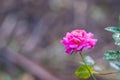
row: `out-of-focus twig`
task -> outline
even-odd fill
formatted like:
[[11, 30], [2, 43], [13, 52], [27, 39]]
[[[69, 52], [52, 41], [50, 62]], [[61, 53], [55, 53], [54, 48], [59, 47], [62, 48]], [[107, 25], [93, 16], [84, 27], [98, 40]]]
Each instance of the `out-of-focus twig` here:
[[[3, 54], [5, 54], [10, 57], [10, 59], [11, 63], [12, 63], [21, 67], [25, 70], [29, 72], [33, 75], [35, 76], [40, 80], [60, 80], [58, 79], [52, 75], [42, 67], [40, 65], [36, 64], [30, 60], [26, 58], [18, 53], [13, 51], [14, 50], [9, 49], [2, 49], [0, 52], [0, 56]], [[4, 50], [4, 52], [2, 51]]]
[[1, 28], [0, 29], [0, 42], [1, 40], [0, 45], [1, 43], [0, 47], [3, 47], [7, 45], [11, 42], [11, 39], [14, 33], [15, 28], [18, 20], [18, 16], [14, 14], [10, 14], [6, 16], [3, 23], [2, 24]]

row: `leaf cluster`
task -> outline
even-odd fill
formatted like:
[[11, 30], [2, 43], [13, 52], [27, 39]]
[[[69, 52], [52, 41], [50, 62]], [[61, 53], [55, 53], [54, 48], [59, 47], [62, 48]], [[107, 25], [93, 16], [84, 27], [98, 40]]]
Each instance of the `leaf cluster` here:
[[[120, 74], [119, 70], [120, 72], [120, 51], [118, 50], [107, 50], [104, 54], [104, 59], [108, 61], [111, 67], [116, 68], [114, 69], [118, 70], [118, 74]], [[115, 27], [111, 26], [104, 29], [106, 30], [113, 33], [112, 38], [113, 38], [115, 42], [114, 41], [115, 45], [120, 46], [120, 16], [119, 18], [119, 23], [118, 21], [119, 24], [118, 25], [119, 27]]]

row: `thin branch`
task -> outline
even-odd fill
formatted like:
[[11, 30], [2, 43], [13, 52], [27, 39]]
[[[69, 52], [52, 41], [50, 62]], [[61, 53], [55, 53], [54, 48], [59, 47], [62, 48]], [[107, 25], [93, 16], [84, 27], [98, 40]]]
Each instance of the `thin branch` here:
[[0, 55], [4, 54], [10, 57], [12, 58], [10, 58], [11, 60], [10, 61], [14, 64], [15, 64], [21, 67], [25, 70], [29, 72], [33, 75], [35, 76], [40, 80], [60, 80], [58, 79], [52, 75], [42, 67], [40, 65], [36, 64], [34, 63], [36, 62], [33, 62], [25, 57], [16, 52], [14, 52], [14, 51], [9, 49], [5, 49], [5, 52], [3, 53], [1, 50]]
[[106, 75], [115, 74], [119, 72], [120, 71], [115, 71], [113, 72], [112, 72], [100, 73], [98, 72], [94, 74], [102, 75]]

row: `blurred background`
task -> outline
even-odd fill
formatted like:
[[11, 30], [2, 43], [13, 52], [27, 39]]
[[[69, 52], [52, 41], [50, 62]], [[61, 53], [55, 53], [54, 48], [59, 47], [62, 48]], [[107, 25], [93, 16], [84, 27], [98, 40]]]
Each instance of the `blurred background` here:
[[[112, 37], [112, 33], [110, 33], [104, 30], [105, 27], [112, 26], [117, 26], [118, 24], [118, 17], [120, 14], [120, 0], [0, 0], [0, 80], [81, 80], [76, 77], [74, 73], [75, 69], [80, 65], [80, 58], [77, 54], [73, 55], [68, 55], [64, 52], [64, 48], [60, 41], [65, 35], [66, 33], [71, 31], [74, 29], [84, 29], [95, 34], [95, 38], [97, 38], [98, 42], [94, 49], [88, 50], [83, 51], [84, 55], [88, 55], [92, 57], [96, 62], [97, 65], [101, 66], [104, 72], [112, 71], [116, 71], [110, 67], [107, 62], [103, 59], [103, 55], [106, 50], [111, 49], [119, 50], [119, 47], [115, 46]], [[120, 78], [118, 78], [115, 74], [109, 75], [95, 75], [97, 79], [98, 80], [119, 80]], [[87, 79], [90, 80], [92, 79]]]

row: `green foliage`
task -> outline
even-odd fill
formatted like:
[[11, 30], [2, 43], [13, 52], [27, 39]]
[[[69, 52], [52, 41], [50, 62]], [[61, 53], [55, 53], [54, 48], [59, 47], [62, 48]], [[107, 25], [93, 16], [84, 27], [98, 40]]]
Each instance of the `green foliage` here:
[[104, 57], [105, 60], [109, 61], [110, 66], [115, 69], [118, 70], [120, 70], [120, 51], [109, 50], [105, 52]]
[[102, 71], [103, 70], [100, 66], [96, 65], [93, 66], [93, 67], [96, 72], [98, 71]]
[[108, 50], [104, 53], [104, 59], [110, 61], [120, 61], [120, 51]]
[[[88, 56], [87, 56], [84, 58], [87, 65], [91, 65], [95, 71], [102, 71], [102, 68], [100, 66], [96, 65], [95, 61], [92, 57]], [[82, 61], [81, 64], [84, 64]]]
[[104, 55], [104, 59], [109, 61], [110, 66], [116, 69], [116, 70], [120, 70], [120, 51], [119, 51], [110, 50], [106, 51]]
[[93, 72], [94, 74], [94, 70], [92, 66], [88, 65], [87, 64], [88, 69], [87, 70], [86, 65], [81, 65], [83, 66], [78, 67], [75, 72], [76, 76], [81, 79], [86, 79], [90, 77], [91, 75], [89, 73], [88, 68], [92, 74]]
[[120, 33], [120, 28], [111, 26], [112, 27], [107, 27], [104, 29], [110, 32], [116, 33]]
[[110, 61], [109, 63], [111, 67], [112, 67], [117, 70], [120, 70], [120, 62], [114, 61]]
[[120, 33], [114, 33], [113, 36], [112, 36], [115, 42], [115, 46], [116, 45], [120, 46]]
[[86, 64], [89, 65], [93, 66], [95, 63], [94, 59], [92, 57], [88, 56], [86, 56], [85, 59]]
[[111, 32], [113, 32], [113, 35], [112, 36], [115, 42], [115, 46], [116, 45], [120, 46], [120, 28], [118, 27], [108, 27], [104, 29]]
[[[117, 71], [118, 69], [118, 74], [117, 72], [119, 78], [120, 76], [120, 71], [119, 73], [120, 69], [120, 51], [110, 50], [106, 51], [104, 54], [104, 59], [108, 61], [109, 61], [110, 66], [116, 69]], [[113, 35], [112, 36], [115, 42], [115, 46], [116, 45], [120, 46], [120, 17], [119, 15], [118, 22], [118, 27], [112, 27], [114, 26], [105, 28], [105, 30], [112, 32], [113, 32]]]

